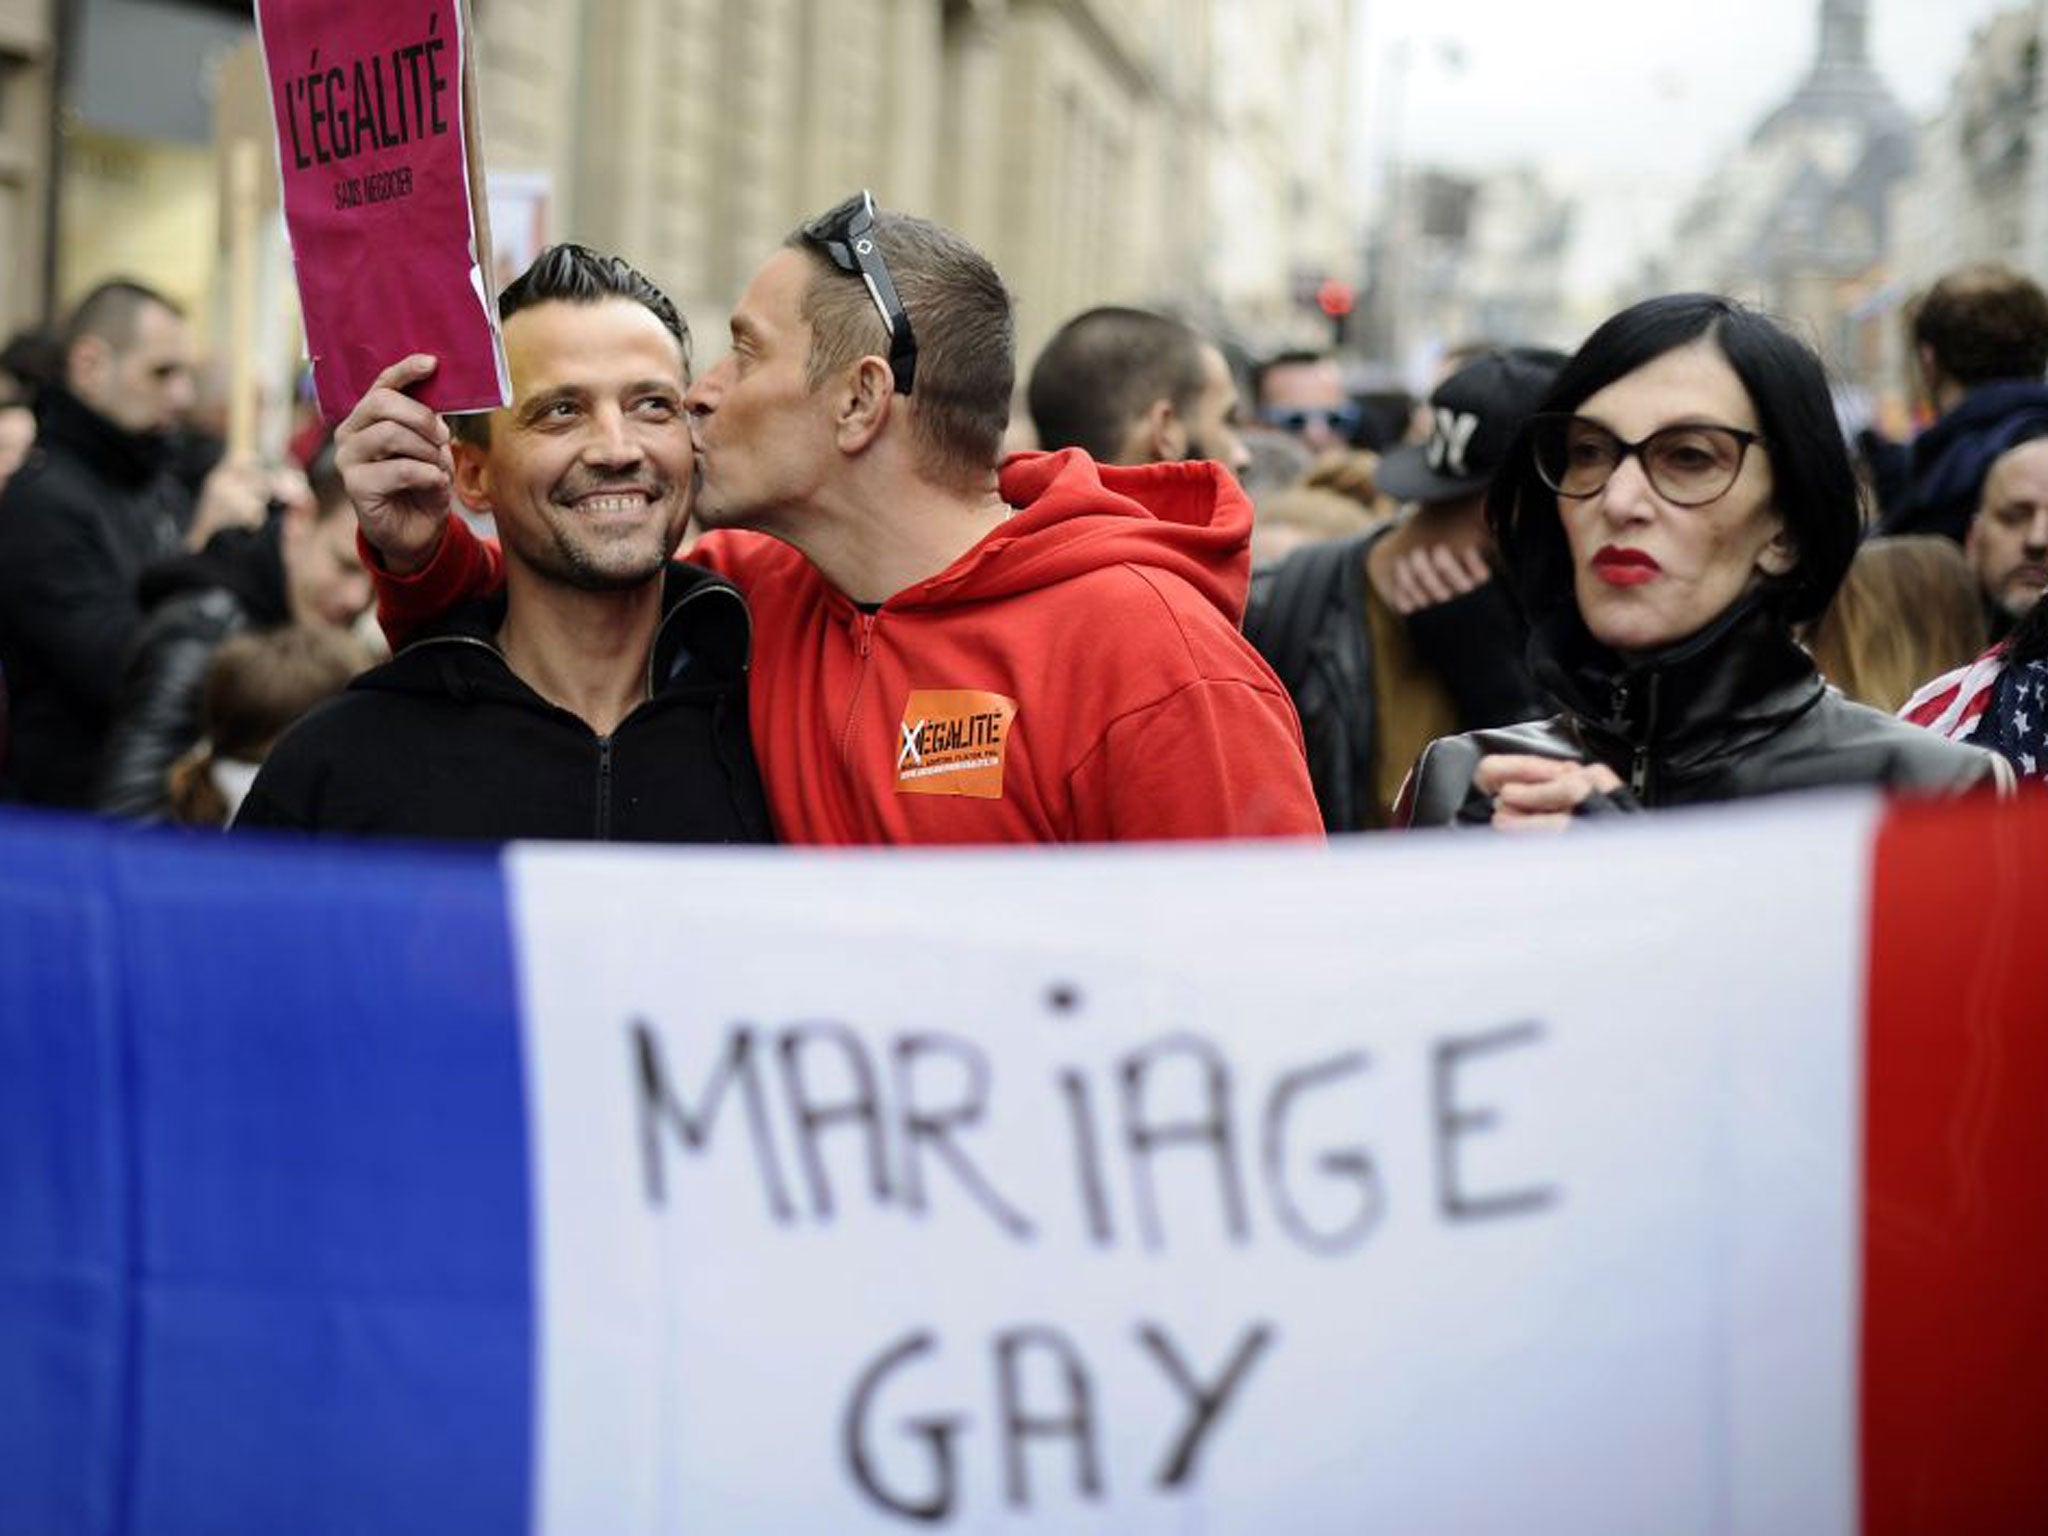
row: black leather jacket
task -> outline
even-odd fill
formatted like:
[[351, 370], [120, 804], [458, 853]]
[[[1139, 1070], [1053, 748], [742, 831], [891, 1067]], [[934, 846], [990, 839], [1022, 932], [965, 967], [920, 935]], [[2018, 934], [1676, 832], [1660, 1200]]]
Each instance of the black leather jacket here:
[[1581, 806], [1582, 812], [1688, 805], [1824, 786], [1867, 785], [1918, 792], [1954, 792], [2001, 779], [1994, 757], [1849, 701], [1825, 684], [1781, 617], [1752, 594], [1704, 630], [1668, 650], [1625, 662], [1590, 639], [1576, 619], [1532, 640], [1532, 664], [1538, 681], [1563, 709], [1549, 720], [1447, 738], [1431, 744], [1416, 766], [1396, 819], [1417, 826], [1489, 821], [1494, 805], [1472, 785], [1482, 755], [1519, 753], [1607, 764], [1626, 788]]
[[123, 675], [104, 756], [98, 803], [102, 812], [158, 821], [168, 813], [167, 771], [202, 735], [201, 703], [205, 676], [214, 652], [232, 633], [281, 626], [291, 618], [280, 548], [281, 525], [274, 520], [259, 530], [227, 529], [215, 536], [201, 553], [170, 560], [143, 573], [138, 592], [147, 614]]
[[[1392, 520], [1355, 535], [1311, 544], [1253, 573], [1243, 630], [1287, 688], [1300, 718], [1311, 779], [1326, 831], [1333, 833], [1378, 829], [1386, 823], [1375, 785], [1379, 767], [1374, 645], [1368, 614], [1367, 558], [1374, 544], [1397, 526]], [[1462, 725], [1477, 727], [1539, 717], [1546, 707], [1522, 662], [1524, 630], [1511, 600], [1496, 580], [1447, 603], [1408, 614], [1403, 621], [1418, 659], [1432, 670], [1450, 694]]]

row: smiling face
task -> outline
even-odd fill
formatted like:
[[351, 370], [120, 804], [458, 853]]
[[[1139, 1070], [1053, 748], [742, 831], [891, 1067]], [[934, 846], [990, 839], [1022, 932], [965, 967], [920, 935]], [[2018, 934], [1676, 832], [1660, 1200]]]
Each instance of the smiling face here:
[[456, 441], [457, 488], [465, 503], [494, 514], [507, 559], [550, 581], [594, 592], [635, 587], [659, 574], [679, 543], [686, 523], [693, 454], [682, 405], [687, 382], [679, 343], [652, 312], [630, 299], [608, 299], [595, 303], [544, 302], [516, 312], [503, 326], [513, 403], [491, 415], [488, 443]]
[[827, 390], [806, 383], [813, 329], [803, 316], [803, 300], [815, 273], [816, 261], [802, 252], [784, 248], [763, 265], [739, 301], [730, 322], [732, 350], [697, 382], [687, 396], [701, 475], [695, 514], [704, 528], [743, 526], [773, 532], [793, 511], [801, 509], [837, 461]]
[[[1646, 478], [1639, 455], [1624, 458], [1601, 490], [1585, 498], [1558, 497], [1557, 505], [1572, 557], [1576, 602], [1587, 628], [1600, 643], [1625, 654], [1664, 647], [1703, 628], [1727, 609], [1755, 580], [1788, 573], [1797, 561], [1773, 502], [1774, 487], [1767, 447], [1759, 443], [1749, 448], [1734, 483], [1717, 499], [1698, 507], [1678, 507], [1660, 496]], [[1710, 340], [1665, 353], [1593, 394], [1574, 413], [1633, 443], [1667, 427], [1705, 423], [1756, 433], [1757, 417], [1740, 379]]]
[[2023, 615], [2048, 591], [2048, 439], [2034, 439], [2009, 450], [1995, 461], [1985, 480], [1979, 508], [1969, 529], [1965, 549], [1987, 600], [2013, 619]]

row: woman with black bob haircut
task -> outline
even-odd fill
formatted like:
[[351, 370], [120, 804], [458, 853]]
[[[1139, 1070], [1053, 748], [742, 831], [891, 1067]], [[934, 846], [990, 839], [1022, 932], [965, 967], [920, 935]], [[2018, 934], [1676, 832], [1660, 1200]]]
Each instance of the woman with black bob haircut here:
[[1505, 573], [1529, 623], [1531, 671], [1561, 712], [1548, 720], [1441, 739], [1424, 750], [1396, 811], [1405, 825], [1486, 822], [1505, 827], [1561, 825], [1574, 815], [1736, 799], [1787, 790], [1854, 783], [1945, 793], [1996, 779], [1993, 755], [1953, 743], [1846, 700], [1825, 685], [1793, 630], [1824, 611], [1852, 561], [1861, 531], [1856, 481], [1819, 358], [1771, 319], [1716, 295], [1676, 295], [1647, 300], [1608, 319], [1567, 363], [1541, 409], [1520, 432], [1489, 493], [1488, 511]]

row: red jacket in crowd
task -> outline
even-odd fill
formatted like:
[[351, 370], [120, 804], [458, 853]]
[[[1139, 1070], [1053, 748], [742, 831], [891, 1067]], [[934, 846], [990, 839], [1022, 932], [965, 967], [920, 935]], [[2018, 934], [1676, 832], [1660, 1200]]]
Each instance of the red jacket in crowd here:
[[[774, 818], [785, 841], [813, 844], [942, 844], [1322, 835], [1295, 714], [1285, 690], [1238, 630], [1247, 588], [1251, 507], [1242, 490], [1218, 465], [1192, 462], [1114, 469], [1069, 451], [1015, 456], [1002, 467], [1001, 491], [1013, 514], [946, 569], [866, 611], [832, 588], [797, 549], [759, 534], [715, 531], [696, 544], [690, 558], [738, 584], [754, 610], [751, 727]], [[454, 519], [432, 563], [410, 579], [378, 574], [380, 616], [395, 645], [450, 605], [501, 583], [501, 554]]]

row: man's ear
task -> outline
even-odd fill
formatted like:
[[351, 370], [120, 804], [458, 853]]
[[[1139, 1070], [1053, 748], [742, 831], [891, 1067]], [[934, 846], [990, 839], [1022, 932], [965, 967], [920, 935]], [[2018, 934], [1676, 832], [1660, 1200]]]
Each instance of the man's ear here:
[[1151, 439], [1149, 462], [1178, 462], [1187, 455], [1189, 444], [1189, 429], [1170, 400], [1162, 399], [1154, 402], [1146, 415]]
[[1160, 398], [1155, 400], [1131, 422], [1124, 435], [1118, 453], [1118, 462], [1136, 464], [1178, 461], [1186, 454], [1188, 441], [1187, 429], [1170, 399]]
[[897, 403], [892, 372], [886, 362], [876, 355], [864, 356], [843, 373], [834, 404], [835, 441], [843, 453], [856, 454], [865, 450], [884, 430]]
[[89, 404], [99, 398], [105, 381], [113, 366], [114, 352], [109, 342], [103, 337], [87, 334], [75, 341], [66, 357], [66, 381], [73, 391]]
[[494, 512], [489, 488], [488, 455], [485, 449], [458, 436], [452, 439], [450, 446], [454, 467], [454, 487], [457, 498], [475, 512]]

